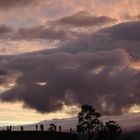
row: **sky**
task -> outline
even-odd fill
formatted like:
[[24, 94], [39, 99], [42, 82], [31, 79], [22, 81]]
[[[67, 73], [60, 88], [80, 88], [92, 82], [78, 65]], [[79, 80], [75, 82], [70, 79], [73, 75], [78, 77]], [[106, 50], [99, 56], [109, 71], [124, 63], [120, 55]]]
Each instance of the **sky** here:
[[104, 115], [117, 115], [136, 113], [140, 112], [140, 90], [139, 86], [140, 80], [140, 0], [17, 0], [0, 0], [0, 125], [13, 124], [11, 125], [33, 123], [42, 120], [48, 120], [56, 118], [69, 118], [75, 116], [79, 110], [80, 105], [85, 104], [91, 104], [100, 112]]

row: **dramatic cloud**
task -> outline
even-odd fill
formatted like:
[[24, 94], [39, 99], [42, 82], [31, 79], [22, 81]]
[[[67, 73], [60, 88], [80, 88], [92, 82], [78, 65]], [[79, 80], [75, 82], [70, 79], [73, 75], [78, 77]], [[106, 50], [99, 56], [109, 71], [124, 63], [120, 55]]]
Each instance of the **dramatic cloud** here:
[[122, 113], [125, 108], [126, 110], [134, 104], [140, 104], [139, 93], [139, 88], [137, 88], [140, 81], [140, 73], [134, 70], [130, 67], [130, 63], [128, 54], [122, 50], [116, 50], [112, 51], [104, 51], [97, 53], [79, 53], [75, 55], [70, 54], [66, 53], [61, 53], [49, 55], [28, 55], [17, 57], [13, 59], [9, 59], [9, 62], [5, 68], [14, 71], [21, 72], [16, 81], [16, 86], [10, 90], [2, 94], [1, 95], [1, 99], [8, 102], [23, 101], [25, 106], [28, 107], [33, 108], [41, 112], [50, 112], [58, 110], [62, 108], [63, 104], [69, 105], [78, 104], [83, 104], [87, 103], [91, 104], [101, 111], [107, 114], [117, 114]]
[[57, 25], [58, 26], [63, 26], [79, 27], [86, 27], [95, 26], [99, 26], [111, 23], [116, 22], [116, 19], [113, 19], [109, 17], [105, 16], [93, 16], [88, 13], [86, 11], [80, 12], [79, 12], [73, 15], [64, 17], [55, 21], [50, 22], [49, 24]]

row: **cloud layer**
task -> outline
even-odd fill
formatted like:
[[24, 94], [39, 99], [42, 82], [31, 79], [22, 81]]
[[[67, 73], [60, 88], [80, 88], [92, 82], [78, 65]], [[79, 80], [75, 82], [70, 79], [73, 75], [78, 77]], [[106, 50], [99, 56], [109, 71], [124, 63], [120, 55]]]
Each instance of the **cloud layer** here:
[[[17, 85], [13, 88], [5, 93], [1, 94], [1, 100], [11, 102], [20, 101], [24, 102], [25, 107], [29, 107], [37, 110], [41, 112], [50, 112], [62, 109], [63, 104], [70, 105], [77, 104], [75, 105], [90, 103], [105, 114], [119, 114], [126, 110], [134, 104], [139, 104], [140, 99], [138, 98], [139, 90], [137, 87], [140, 80], [140, 73], [135, 71], [130, 67], [129, 56], [125, 51], [121, 50], [116, 50], [112, 51], [104, 51], [97, 53], [81, 53], [74, 55], [66, 53], [61, 53], [49, 55], [31, 55], [18, 57], [9, 61], [4, 68], [17, 73], [17, 71], [22, 74], [16, 80]], [[38, 84], [40, 83], [46, 83], [44, 84]]]
[[[79, 36], [79, 33], [78, 28], [88, 29], [94, 28], [91, 30], [95, 30], [100, 28], [111, 24], [117, 21], [118, 20], [105, 16], [93, 16], [88, 13], [84, 11], [76, 13], [73, 15], [58, 19], [59, 20], [50, 20], [40, 26], [34, 26], [30, 27], [18, 28], [16, 29], [6, 25], [1, 25], [0, 28], [0, 39], [22, 40], [40, 39], [53, 40], [64, 40], [66, 41], [67, 39], [74, 38]], [[77, 30], [73, 30], [74, 27]]]

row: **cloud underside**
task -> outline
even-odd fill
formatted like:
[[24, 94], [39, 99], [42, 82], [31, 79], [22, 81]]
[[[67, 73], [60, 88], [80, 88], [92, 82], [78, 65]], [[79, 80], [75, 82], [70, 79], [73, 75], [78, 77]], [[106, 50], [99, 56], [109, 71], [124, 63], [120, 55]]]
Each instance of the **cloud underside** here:
[[76, 104], [74, 105], [87, 104], [85, 103], [91, 104], [101, 111], [105, 114], [119, 114], [123, 113], [123, 110], [128, 108], [135, 104], [139, 104], [139, 90], [138, 86], [140, 81], [140, 73], [135, 71], [130, 67], [130, 63], [128, 54], [123, 50], [116, 50], [112, 51], [104, 51], [97, 53], [81, 53], [74, 55], [66, 53], [61, 53], [49, 55], [34, 55], [18, 57], [13, 60], [12, 59], [5, 65], [5, 69], [1, 70], [1, 75], [6, 78], [0, 81], [4, 84], [8, 75], [10, 71], [17, 73], [17, 70], [20, 74], [16, 81], [16, 86], [1, 95], [1, 100], [9, 102], [22, 101], [25, 107], [29, 107], [37, 110], [41, 112], [51, 112], [62, 109], [63, 104], [70, 105]]

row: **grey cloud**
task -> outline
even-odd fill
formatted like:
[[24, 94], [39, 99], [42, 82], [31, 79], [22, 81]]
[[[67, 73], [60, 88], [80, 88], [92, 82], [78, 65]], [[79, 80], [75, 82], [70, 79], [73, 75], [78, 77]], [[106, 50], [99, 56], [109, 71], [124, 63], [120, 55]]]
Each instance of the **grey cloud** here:
[[[9, 61], [9, 64], [7, 65], [7, 69], [19, 71], [23, 74], [17, 80], [17, 85], [11, 90], [1, 94], [0, 97], [2, 101], [12, 102], [17, 101], [23, 101], [25, 106], [35, 109], [41, 112], [50, 112], [58, 110], [62, 108], [63, 102], [68, 105], [75, 104], [91, 104], [101, 111], [105, 114], [118, 114], [122, 113], [122, 108], [127, 108], [134, 104], [140, 104], [139, 91], [138, 85], [140, 81], [140, 73], [133, 70], [129, 65], [129, 56], [125, 51], [121, 50], [116, 50], [112, 51], [103, 51], [96, 53], [79, 53], [74, 55], [66, 53], [60, 53], [49, 55], [41, 55], [37, 54], [24, 56], [24, 55], [16, 57], [15, 59]], [[43, 86], [35, 84], [39, 82], [46, 82], [47, 84]]]
[[107, 24], [116, 22], [118, 20], [105, 16], [93, 16], [89, 14], [84, 11], [85, 12], [79, 12], [73, 15], [64, 17], [55, 21], [48, 22], [48, 24], [55, 26], [55, 25], [62, 26], [60, 25], [75, 27], [85, 27], [98, 26]]

